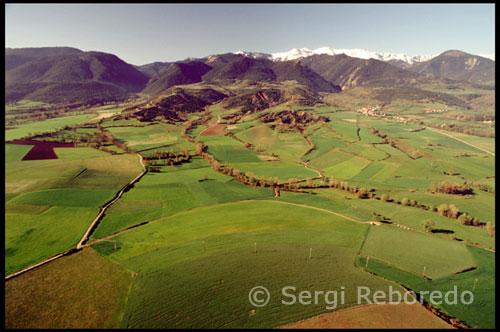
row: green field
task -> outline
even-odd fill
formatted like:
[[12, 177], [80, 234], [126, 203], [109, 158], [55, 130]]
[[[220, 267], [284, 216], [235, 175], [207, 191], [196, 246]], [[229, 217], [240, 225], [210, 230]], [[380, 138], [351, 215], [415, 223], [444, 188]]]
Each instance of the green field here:
[[382, 226], [370, 228], [362, 249], [361, 254], [396, 265], [398, 268], [418, 274], [423, 274], [425, 268], [425, 276], [433, 279], [445, 277], [455, 273], [476, 266], [474, 261], [464, 245], [457, 242], [434, 237], [421, 233], [409, 231], [394, 227]]
[[6, 152], [8, 156], [6, 164], [5, 203], [6, 210], [5, 219], [5, 273], [9, 274], [30, 265], [69, 249], [76, 245], [98, 212], [100, 207], [113, 198], [116, 192], [140, 172], [141, 168], [137, 157], [132, 155], [118, 155], [114, 156], [89, 148], [62, 148], [55, 151], [61, 159], [20, 161], [27, 146], [6, 144]]
[[[277, 180], [281, 185], [295, 178], [314, 185], [298, 193], [281, 189], [277, 198], [272, 188], [246, 185], [214, 169], [197, 152], [196, 145], [181, 137], [183, 123], [172, 124], [158, 118], [151, 123], [138, 121], [132, 112], [98, 122], [108, 136], [101, 148], [112, 150], [115, 154], [88, 147], [54, 149], [59, 159], [21, 161], [32, 146], [5, 144], [5, 275], [9, 274], [75, 247], [103, 205], [112, 200], [120, 189], [143, 170], [139, 157], [149, 163], [146, 174], [107, 209], [90, 236], [90, 246], [6, 282], [6, 327], [215, 328], [274, 328], [332, 311], [324, 301], [313, 305], [283, 305], [281, 290], [287, 285], [312, 292], [345, 289], [345, 302], [334, 309], [357, 307], [356, 287], [367, 286], [373, 291], [403, 286], [419, 292], [427, 290], [470, 290], [477, 278], [476, 301], [470, 305], [433, 305], [446, 313], [474, 327], [494, 327], [495, 253], [495, 238], [486, 227], [467, 226], [433, 211], [392, 203], [407, 198], [426, 205], [454, 204], [460, 211], [495, 225], [495, 194], [474, 188], [474, 194], [463, 196], [430, 192], [431, 182], [480, 183], [495, 188], [494, 140], [465, 134], [436, 132], [419, 124], [387, 121], [354, 112], [362, 107], [381, 105], [374, 95], [380, 91], [367, 87], [356, 87], [325, 98], [338, 106], [306, 106], [283, 102], [259, 112], [235, 113], [246, 106], [224, 108], [224, 102], [208, 106], [205, 111], [182, 115], [198, 123], [187, 134], [206, 145], [205, 152], [224, 165], [259, 180]], [[77, 140], [88, 135], [99, 136], [100, 128], [77, 127], [97, 116], [93, 113], [24, 124], [6, 131], [6, 140], [75, 126], [50, 137], [54, 140]], [[300, 128], [283, 123], [275, 128], [259, 121], [261, 114], [283, 110], [297, 110], [331, 119]], [[400, 100], [383, 106], [385, 112], [420, 120], [426, 109], [445, 106], [429, 100], [417, 103]], [[228, 87], [213, 82], [210, 87], [227, 94], [254, 93], [259, 87], [238, 79]], [[266, 307], [253, 307], [247, 295], [255, 285], [267, 287], [272, 298]], [[189, 152], [190, 158], [174, 166], [154, 165], [161, 152]], [[199, 120], [208, 116], [210, 123], [220, 120], [232, 134], [225, 136], [197, 136], [210, 124]], [[355, 192], [327, 187], [330, 178], [367, 190], [376, 197], [359, 199]], [[473, 111], [453, 107], [448, 114], [427, 114], [431, 122], [455, 123], [455, 116]], [[123, 105], [105, 105], [92, 110], [111, 113], [123, 110]], [[282, 93], [293, 95], [300, 85], [288, 80]], [[173, 88], [201, 91], [206, 85], [199, 83]], [[422, 224], [430, 219], [434, 224], [433, 232], [426, 232]], [[372, 132], [373, 128], [386, 135], [385, 141]], [[15, 107], [36, 107], [34, 103], [26, 102]], [[243, 116], [233, 125], [231, 115]], [[69, 302], [83, 310], [65, 308]], [[277, 84], [267, 82], [264, 86], [276, 88]], [[388, 223], [372, 223], [380, 218]], [[376, 199], [385, 194], [390, 200]]]
[[198, 168], [190, 168], [188, 163], [174, 169], [168, 166], [162, 167], [163, 173], [148, 173], [135, 185], [134, 189], [124, 194], [121, 200], [110, 208], [96, 230], [92, 235], [92, 239], [97, 239], [134, 225], [180, 211], [208, 205], [212, 205], [232, 201], [243, 200], [262, 197], [272, 197], [272, 191], [267, 188], [253, 188], [244, 185], [234, 180], [230, 177], [216, 172], [205, 163]]
[[81, 115], [77, 115], [61, 117], [39, 121], [32, 122], [20, 124], [15, 126], [16, 128], [5, 131], [5, 140], [9, 141], [21, 138], [26, 136], [31, 135], [38, 133], [50, 132], [68, 126], [77, 125], [82, 123], [87, 122], [92, 119], [96, 115], [92, 114], [83, 114]]
[[389, 218], [394, 222], [403, 225], [419, 230], [423, 230], [422, 223], [427, 220], [432, 220], [435, 224], [435, 229], [447, 231], [449, 233], [434, 233], [434, 235], [449, 238], [453, 236], [463, 241], [469, 241], [488, 248], [495, 248], [495, 238], [489, 235], [487, 231], [481, 228], [462, 225], [456, 220], [442, 216], [434, 212], [421, 210], [417, 208], [371, 199], [355, 199], [356, 195], [348, 194], [344, 191], [323, 189], [318, 189], [317, 192], [322, 196], [342, 202], [348, 203], [352, 208], [360, 210], [370, 214], [374, 212]]
[[[429, 297], [429, 293], [436, 290], [444, 294], [454, 291], [456, 286], [458, 299], [455, 304], [451, 295], [449, 305], [444, 301], [440, 304], [434, 302], [434, 306], [440, 308], [453, 317], [457, 317], [471, 326], [486, 329], [491, 329], [495, 327], [495, 270], [494, 266], [495, 254], [472, 246], [467, 246], [467, 249], [474, 260], [477, 266], [475, 270], [429, 281], [410, 273], [377, 261], [371, 260], [366, 269], [366, 258], [359, 257], [356, 262], [359, 267], [382, 277], [397, 281], [399, 283], [419, 293], [425, 291], [428, 293], [423, 295], [426, 301], [431, 301]], [[468, 305], [463, 304], [460, 299], [461, 294], [466, 291], [472, 291], [477, 278], [477, 287], [473, 290], [474, 299], [472, 303]], [[465, 297], [466, 301], [470, 301], [470, 297]]]
[[[364, 285], [373, 289], [386, 289], [390, 283], [360, 272], [352, 264], [368, 226], [352, 222], [330, 214], [312, 209], [269, 202], [240, 202], [204, 208], [178, 214], [114, 237], [112, 241], [96, 243], [93, 248], [139, 274], [132, 289], [122, 327], [136, 328], [143, 327], [274, 327], [327, 311], [324, 305], [308, 306], [299, 305], [283, 306], [278, 297], [280, 289], [287, 285], [293, 285], [299, 289], [317, 290], [324, 289], [339, 289], [343, 284], [347, 291], [344, 307], [356, 305], [356, 293], [352, 291], [358, 285]], [[264, 285], [269, 289], [272, 299], [268, 306], [254, 311], [248, 300], [248, 291], [256, 285]], [[312, 246], [311, 261], [307, 257]], [[256, 242], [257, 253], [252, 252]]]

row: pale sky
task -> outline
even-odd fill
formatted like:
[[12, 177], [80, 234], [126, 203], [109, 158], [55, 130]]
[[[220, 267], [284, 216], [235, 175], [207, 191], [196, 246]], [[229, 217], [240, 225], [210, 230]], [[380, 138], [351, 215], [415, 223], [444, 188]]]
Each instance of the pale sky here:
[[287, 51], [293, 48], [306, 48], [313, 49], [321, 47], [346, 48], [359, 48], [373, 51], [399, 53], [410, 55], [434, 55], [453, 48], [474, 54], [495, 54], [495, 7], [494, 3], [474, 4], [210, 4], [57, 4], [5, 4], [6, 47], [15, 48], [28, 47], [63, 46], [73, 47], [86, 51], [100, 51], [114, 54], [130, 64], [141, 65], [157, 61], [173, 61], [241, 50], [246, 51], [270, 53]]

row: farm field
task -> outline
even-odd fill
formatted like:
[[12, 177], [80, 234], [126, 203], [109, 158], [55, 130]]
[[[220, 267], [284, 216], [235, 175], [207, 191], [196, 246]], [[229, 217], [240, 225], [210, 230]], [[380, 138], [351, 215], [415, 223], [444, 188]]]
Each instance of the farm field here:
[[201, 161], [198, 168], [190, 168], [188, 164], [184, 164], [176, 169], [160, 173], [149, 173], [135, 185], [134, 189], [124, 194], [122, 199], [110, 208], [94, 233], [91, 238], [96, 239], [112, 234], [131, 226], [177, 212], [207, 205], [212, 205], [226, 202], [263, 197], [272, 197], [272, 192], [267, 188], [257, 189], [246, 186], [233, 180], [233, 178], [216, 172], [203, 161]]
[[[448, 305], [445, 301], [440, 304], [434, 303], [434, 305], [453, 317], [457, 317], [461, 320], [466, 322], [469, 326], [483, 328], [483, 329], [494, 328], [495, 324], [495, 278], [494, 257], [495, 254], [472, 246], [467, 246], [467, 250], [469, 251], [478, 267], [474, 270], [429, 281], [408, 272], [400, 270], [392, 266], [379, 262], [371, 260], [366, 268], [366, 259], [360, 256], [356, 262], [361, 268], [381, 276], [397, 282], [417, 292], [425, 291], [430, 292], [437, 290], [444, 294], [451, 291], [457, 290], [457, 295], [467, 291], [472, 291], [476, 278], [477, 280], [477, 287], [473, 290], [474, 300], [470, 305], [462, 304], [459, 300], [455, 304], [452, 300]], [[424, 295], [425, 301], [430, 301], [428, 294]]]
[[[60, 159], [22, 161], [22, 154], [27, 150], [26, 146], [6, 144], [6, 150], [10, 153], [6, 165], [5, 207], [6, 237], [5, 273], [7, 275], [39, 261], [69, 249], [76, 244], [99, 211], [99, 207], [113, 198], [116, 192], [141, 171], [137, 157], [130, 155], [120, 155], [114, 156], [88, 148], [61, 148], [56, 151]], [[120, 165], [120, 171], [109, 172]]]
[[[360, 254], [376, 259], [393, 264], [399, 268], [416, 274], [423, 275], [432, 279], [442, 278], [475, 266], [473, 258], [464, 245], [457, 242], [431, 237], [421, 233], [415, 232], [410, 232], [399, 228], [387, 226], [371, 227]], [[392, 248], [400, 248], [396, 251]]]
[[[368, 306], [355, 300], [357, 286], [368, 286], [372, 292], [399, 289], [448, 291], [455, 284], [460, 291], [470, 290], [477, 281], [476, 300], [471, 306], [430, 304], [448, 315], [472, 327], [494, 327], [495, 171], [494, 141], [486, 138], [450, 132], [450, 137], [416, 123], [404, 123], [366, 116], [343, 106], [307, 106], [273, 102], [263, 110], [245, 110], [248, 104], [226, 108], [222, 101], [181, 116], [195, 123], [185, 136], [184, 122], [166, 121], [161, 112], [171, 111], [170, 106], [152, 108], [156, 113], [148, 123], [128, 109], [125, 114], [119, 114], [127, 105], [105, 105], [93, 108], [94, 113], [42, 121], [6, 130], [6, 138], [17, 139], [33, 133], [53, 132], [40, 138], [57, 159], [25, 160], [34, 145], [5, 144], [6, 167], [5, 206], [5, 276], [68, 250], [68, 255], [6, 281], [6, 290], [11, 298], [6, 315], [8, 326], [19, 327], [140, 328], [273, 328], [285, 327], [376, 328], [430, 328], [453, 327], [420, 305]], [[313, 292], [345, 289], [345, 302], [328, 309], [325, 301], [312, 305], [282, 305], [282, 290], [286, 285]], [[473, 218], [476, 226], [462, 224], [458, 220], [418, 206], [452, 205]], [[91, 231], [87, 242], [74, 248], [99, 212], [123, 187], [142, 172], [144, 166], [145, 174], [108, 207]], [[473, 191], [463, 195], [430, 192], [432, 183], [444, 181], [471, 185]], [[267, 287], [272, 298], [266, 307], [254, 307], [249, 301], [249, 291], [256, 286]], [[425, 109], [444, 105], [398, 105], [391, 112], [417, 118]], [[211, 83], [215, 90], [233, 94], [244, 88], [246, 94], [258, 91], [257, 86], [236, 80], [230, 88]], [[292, 112], [292, 122], [263, 123], [259, 116], [281, 111]], [[67, 301], [83, 307], [82, 312], [61, 309]], [[204, 91], [204, 84], [185, 85], [185, 91]], [[426, 231], [423, 223], [432, 221], [432, 231]], [[413, 206], [395, 204], [407, 198]], [[272, 97], [258, 94], [252, 102]], [[57, 316], [50, 325], [46, 322], [51, 315]], [[78, 147], [56, 146], [64, 142]], [[286, 82], [287, 90], [296, 83]]]
[[9, 141], [17, 139], [38, 133], [50, 132], [62, 128], [66, 126], [77, 125], [86, 122], [90, 120], [94, 117], [94, 114], [84, 114], [78, 115], [68, 116], [27, 123], [16, 125], [14, 129], [6, 130], [5, 133], [5, 141]]
[[[240, 202], [209, 207], [181, 213], [116, 236], [116, 251], [112, 242], [104, 241], [92, 244], [96, 250], [139, 274], [134, 283], [122, 327], [160, 326], [179, 327], [219, 327], [224, 326], [273, 327], [327, 311], [324, 306], [291, 306], [285, 309], [277, 299], [272, 299], [269, 305], [249, 315], [253, 308], [248, 303], [248, 291], [254, 285], [265, 285], [272, 295], [277, 295], [284, 282], [306, 290], [314, 282], [314, 289], [331, 288], [340, 283], [350, 290], [361, 284], [374, 289], [383, 289], [393, 284], [361, 273], [350, 264], [361, 244], [368, 225], [357, 224], [339, 217], [317, 210], [268, 202]], [[346, 292], [345, 306], [352, 306], [355, 301], [356, 292]], [[230, 301], [232, 309], [210, 304]], [[277, 310], [286, 310], [287, 315], [272, 314]], [[313, 248], [312, 259], [308, 259], [309, 246]], [[257, 243], [257, 254], [253, 252], [253, 243]], [[151, 303], [147, 307], [154, 310], [143, 310], [145, 303]], [[172, 307], [173, 302], [184, 305]], [[159, 288], [159, 284], [170, 286]], [[155, 242], [148, 240], [151, 236]], [[212, 317], [209, 321], [205, 315]]]
[[[81, 252], [60, 259], [11, 280], [5, 282], [5, 327], [9, 329], [24, 328], [41, 329], [76, 328], [117, 328], [122, 318], [122, 312], [128, 293], [129, 288], [133, 280], [133, 274], [96, 253], [91, 249], [87, 249]], [[68, 303], [79, 310], [69, 310]]]
[[421, 305], [417, 303], [413, 304], [399, 303], [401, 304], [373, 304], [349, 308], [330, 313], [324, 314], [301, 321], [285, 325], [279, 328], [290, 329], [335, 329], [339, 328], [348, 329], [411, 329], [416, 327], [424, 329], [450, 329], [454, 327], [435, 316]]
[[388, 218], [393, 222], [418, 230], [424, 231], [422, 223], [427, 220], [433, 220], [435, 229], [444, 230], [445, 232], [437, 232], [432, 235], [447, 238], [454, 236], [458, 239], [471, 242], [487, 248], [495, 248], [495, 239], [489, 235], [487, 231], [481, 228], [462, 225], [456, 220], [442, 216], [435, 212], [425, 211], [414, 207], [401, 205], [370, 199], [355, 199], [356, 195], [350, 194], [346, 195], [344, 191], [333, 190], [317, 189], [316, 191], [322, 196], [347, 203], [354, 208], [369, 214], [375, 212]]

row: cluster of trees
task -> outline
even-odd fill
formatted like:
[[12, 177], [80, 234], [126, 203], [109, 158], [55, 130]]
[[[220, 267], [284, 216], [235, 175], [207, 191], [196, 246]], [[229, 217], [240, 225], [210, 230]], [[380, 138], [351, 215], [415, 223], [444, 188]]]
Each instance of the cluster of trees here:
[[452, 181], [444, 180], [446, 181], [438, 182], [432, 182], [431, 184], [430, 191], [435, 192], [449, 194], [454, 194], [465, 195], [474, 194], [473, 190], [468, 183], [463, 183], [465, 184], [460, 185]]
[[455, 132], [463, 133], [468, 135], [472, 135], [482, 137], [495, 138], [495, 130], [488, 131], [484, 131], [486, 130], [479, 128], [475, 128], [469, 124], [461, 125], [453, 124], [443, 124], [426, 121], [424, 124], [429, 127], [435, 127], [433, 128], [443, 129]]
[[172, 166], [187, 162], [192, 158], [188, 150], [183, 151], [156, 151], [153, 158], [148, 162], [152, 166], [168, 166], [166, 165]]
[[475, 187], [480, 190], [486, 192], [490, 193], [495, 194], [495, 188], [490, 186], [486, 184], [482, 184], [474, 183], [473, 181], [473, 187]]

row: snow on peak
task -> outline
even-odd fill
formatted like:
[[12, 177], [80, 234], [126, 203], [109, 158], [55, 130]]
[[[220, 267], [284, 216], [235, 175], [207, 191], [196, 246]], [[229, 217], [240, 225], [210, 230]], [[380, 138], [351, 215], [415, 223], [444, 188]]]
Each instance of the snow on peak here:
[[398, 60], [406, 62], [410, 64], [414, 62], [419, 62], [428, 60], [438, 55], [426, 56], [410, 56], [403, 54], [399, 54], [369, 51], [362, 49], [336, 49], [328, 47], [321, 47], [314, 50], [303, 48], [299, 49], [295, 48], [287, 52], [280, 52], [271, 54], [273, 60], [280, 61], [292, 60], [317, 54], [325, 54], [329, 55], [344, 54], [353, 57], [364, 59], [375, 59], [383, 61]]
[[438, 55], [410, 56], [403, 54], [397, 54], [391, 53], [370, 51], [362, 49], [336, 49], [328, 47], [322, 47], [312, 50], [305, 48], [294, 48], [285, 52], [278, 52], [269, 54], [267, 53], [238, 51], [233, 54], [239, 54], [253, 58], [262, 58], [277, 61], [284, 61], [293, 60], [317, 54], [324, 54], [331, 55], [344, 54], [353, 57], [364, 59], [375, 59], [383, 61], [398, 60], [411, 64], [415, 62], [420, 62], [429, 60]]
[[[238, 51], [233, 54], [240, 54], [251, 58], [260, 59], [267, 59], [275, 61], [285, 61], [298, 59], [314, 55], [324, 54], [331, 55], [344, 54], [348, 56], [363, 59], [375, 59], [383, 61], [402, 61], [411, 64], [419, 62], [427, 61], [439, 55], [440, 54], [417, 56], [411, 56], [399, 53], [393, 53], [370, 51], [363, 49], [336, 49], [328, 47], [321, 47], [313, 50], [306, 48], [294, 48], [285, 52], [278, 52], [270, 54], [266, 53]], [[495, 54], [485, 54], [480, 56], [493, 60], [495, 60]]]

